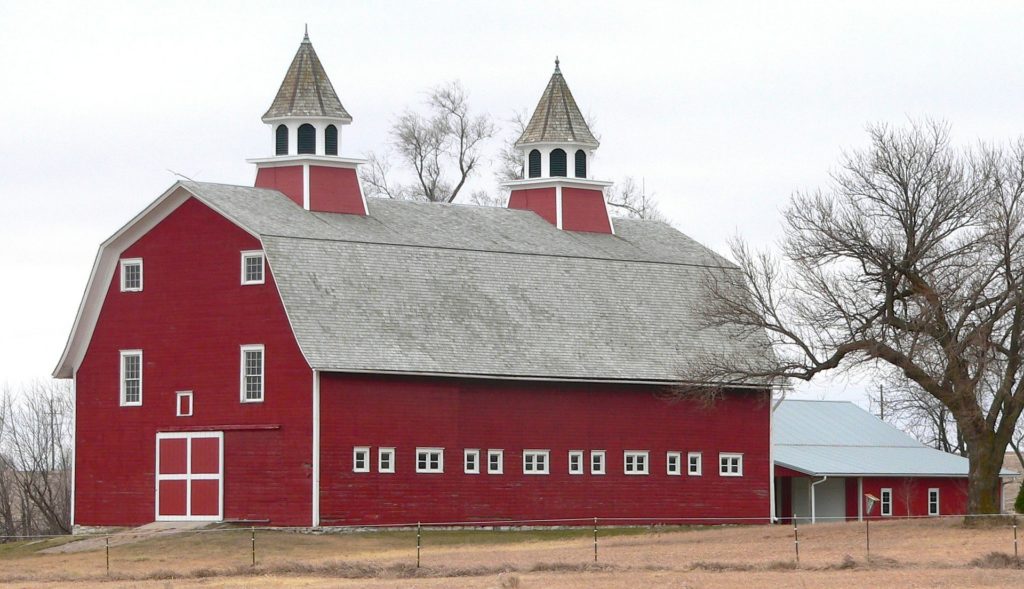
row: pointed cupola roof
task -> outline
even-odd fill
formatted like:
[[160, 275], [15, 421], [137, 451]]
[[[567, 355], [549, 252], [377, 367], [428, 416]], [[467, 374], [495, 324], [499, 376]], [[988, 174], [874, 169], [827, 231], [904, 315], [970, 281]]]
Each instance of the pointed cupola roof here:
[[351, 122], [352, 118], [341, 103], [310, 41], [307, 31], [271, 106], [261, 119], [265, 122], [274, 119], [292, 117], [326, 117]]
[[590, 130], [560, 70], [559, 61], [556, 57], [554, 71], [529, 123], [516, 143], [517, 146], [536, 143], [573, 143], [596, 147], [600, 144]]

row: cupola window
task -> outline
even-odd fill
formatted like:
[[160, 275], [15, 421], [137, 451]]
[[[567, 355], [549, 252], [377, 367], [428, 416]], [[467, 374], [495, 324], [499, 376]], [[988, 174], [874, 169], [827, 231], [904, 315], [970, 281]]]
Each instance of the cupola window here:
[[276, 147], [275, 152], [276, 155], [288, 155], [288, 127], [285, 125], [278, 125], [275, 132]]
[[561, 149], [555, 149], [550, 154], [550, 175], [553, 177], [567, 177], [567, 156], [565, 151]]
[[575, 176], [578, 178], [587, 178], [587, 170], [586, 153], [583, 149], [575, 151]]
[[311, 124], [303, 124], [298, 128], [297, 149], [297, 154], [315, 154], [316, 148], [316, 130]]
[[336, 125], [328, 125], [325, 130], [325, 151], [326, 155], [331, 155], [335, 156], [338, 155], [338, 131]]
[[541, 154], [539, 150], [534, 149], [529, 152], [528, 159], [528, 178], [536, 178], [541, 176]]

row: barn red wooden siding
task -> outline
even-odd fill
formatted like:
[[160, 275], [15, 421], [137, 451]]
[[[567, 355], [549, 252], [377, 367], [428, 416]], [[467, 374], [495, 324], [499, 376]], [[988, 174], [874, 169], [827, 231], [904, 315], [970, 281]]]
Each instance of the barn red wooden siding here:
[[[227, 427], [224, 434], [225, 494], [224, 517], [228, 519], [266, 519], [275, 525], [311, 525], [311, 408], [312, 374], [295, 343], [268, 264], [265, 285], [240, 285], [240, 251], [261, 249], [258, 240], [191, 198], [123, 253], [122, 258], [144, 258], [144, 291], [122, 294], [116, 272], [111, 282], [89, 347], [77, 374], [76, 525], [135, 525], [154, 521], [156, 432]], [[239, 402], [240, 344], [265, 344], [265, 402], [245, 404]], [[143, 349], [143, 406], [119, 407], [119, 351], [123, 349]], [[193, 417], [176, 417], [176, 391], [193, 390]], [[244, 429], [272, 425], [273, 429]]]
[[[656, 398], [654, 387], [634, 386], [323, 374], [321, 378], [321, 516], [325, 525], [530, 519], [577, 517], [636, 518], [645, 517], [758, 518], [762, 523], [769, 514], [769, 409], [761, 393], [746, 392], [731, 394], [709, 411], [696, 403]], [[416, 447], [444, 447], [444, 474], [415, 473]], [[523, 475], [522, 454], [523, 449], [550, 449], [549, 475]], [[624, 475], [624, 450], [649, 450], [649, 475]], [[744, 453], [743, 477], [723, 477], [718, 474], [718, 452]], [[395, 447], [395, 474], [377, 472], [378, 447]], [[353, 447], [370, 446], [370, 473], [353, 473]], [[504, 450], [504, 474], [487, 474], [487, 449]], [[589, 468], [589, 450], [606, 450], [606, 475], [592, 475]], [[480, 449], [480, 474], [464, 474], [463, 449]], [[686, 475], [686, 452], [703, 452], [703, 476]], [[583, 475], [568, 474], [568, 451], [585, 450]], [[682, 452], [682, 476], [666, 474], [667, 451]]]

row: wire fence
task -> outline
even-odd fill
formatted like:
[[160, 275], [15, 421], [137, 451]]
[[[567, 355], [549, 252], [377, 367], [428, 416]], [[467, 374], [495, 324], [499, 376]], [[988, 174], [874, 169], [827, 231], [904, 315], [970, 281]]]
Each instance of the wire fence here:
[[[809, 523], [801, 516], [785, 522], [775, 518], [739, 517], [585, 517], [538, 519], [500, 519], [484, 521], [446, 521], [369, 524], [330, 525], [313, 528], [219, 524], [207, 528], [133, 529], [113, 531], [90, 531], [67, 535], [0, 535], [0, 543], [19, 542], [33, 542], [62, 539], [69, 541], [102, 540], [102, 546], [95, 541], [91, 548], [82, 552], [99, 552], [102, 556], [106, 574], [111, 575], [112, 559], [111, 551], [120, 546], [177, 533], [196, 535], [246, 533], [248, 543], [247, 565], [255, 569], [261, 560], [259, 537], [268, 534], [295, 533], [322, 535], [348, 535], [370, 537], [379, 532], [415, 532], [415, 568], [423, 567], [423, 552], [430, 547], [430, 535], [435, 532], [474, 531], [522, 532], [531, 531], [578, 531], [592, 546], [590, 562], [599, 563], [602, 557], [602, 533], [618, 538], [623, 530], [669, 532], [700, 527], [708, 529], [725, 526], [735, 529], [763, 526], [776, 533], [771, 538], [780, 539], [782, 531], [791, 530], [791, 552], [788, 556], [796, 566], [800, 565], [802, 555], [807, 556], [807, 538], [813, 538], [819, 547], [829, 544], [830, 533], [839, 528], [831, 527], [827, 523], [846, 522], [850, 525], [843, 528], [844, 540], [849, 541], [854, 535], [860, 536], [863, 556], [871, 558], [872, 552], [872, 526], [882, 525], [920, 520], [935, 522], [988, 520], [985, 526], [992, 534], [988, 550], [1011, 555], [1018, 567], [1022, 566], [1018, 515], [970, 515], [869, 517], [859, 520], [841, 516], [817, 516], [816, 521], [824, 526]], [[855, 535], [849, 531], [854, 524], [861, 528]], [[886, 533], [899, 535], [898, 531]]]

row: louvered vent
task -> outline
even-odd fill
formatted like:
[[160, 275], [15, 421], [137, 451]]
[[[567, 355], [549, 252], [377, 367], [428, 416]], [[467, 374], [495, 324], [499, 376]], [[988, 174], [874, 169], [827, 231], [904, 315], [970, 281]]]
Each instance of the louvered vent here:
[[275, 155], [288, 155], [288, 128], [284, 125], [280, 125], [276, 128], [275, 135], [276, 144]]
[[311, 124], [303, 124], [298, 128], [297, 151], [298, 154], [315, 154], [316, 144], [316, 130]]
[[567, 177], [567, 156], [565, 151], [561, 149], [554, 149], [550, 155], [550, 175], [553, 177]]
[[332, 125], [328, 125], [325, 130], [325, 151], [326, 155], [338, 155], [338, 131], [336, 126]]
[[578, 178], [587, 178], [587, 169], [586, 154], [584, 150], [577, 150], [575, 154], [575, 176]]
[[536, 178], [541, 176], [541, 153], [537, 150], [533, 150], [529, 152], [528, 160], [529, 158], [528, 167], [528, 176], [531, 178]]

